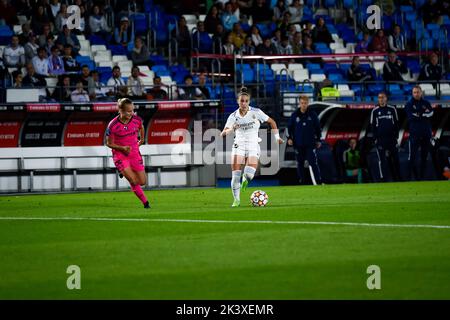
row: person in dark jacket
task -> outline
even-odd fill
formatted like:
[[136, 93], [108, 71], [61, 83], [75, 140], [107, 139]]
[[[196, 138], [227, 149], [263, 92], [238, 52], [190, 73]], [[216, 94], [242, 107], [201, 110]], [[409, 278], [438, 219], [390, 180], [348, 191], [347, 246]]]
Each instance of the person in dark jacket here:
[[438, 57], [436, 53], [432, 53], [430, 57], [430, 61], [423, 66], [420, 73], [418, 80], [421, 81], [438, 81], [442, 80], [444, 74], [444, 70], [442, 66], [439, 64]]
[[378, 103], [372, 111], [370, 121], [372, 131], [375, 142], [378, 160], [379, 172], [379, 179], [386, 181], [387, 176], [386, 171], [388, 165], [390, 167], [394, 181], [400, 181], [400, 170], [398, 154], [398, 145], [397, 141], [399, 134], [398, 114], [396, 108], [387, 104], [387, 98], [386, 93], [382, 92], [378, 94]]
[[[422, 97], [423, 94], [420, 86], [415, 86], [412, 91], [413, 97], [405, 104], [405, 110], [409, 125], [409, 154], [408, 158], [409, 162], [409, 169], [410, 179], [414, 173], [415, 179], [422, 180], [424, 177], [428, 153], [431, 153], [433, 159], [432, 150], [434, 145], [434, 141], [432, 137], [432, 129], [430, 121], [434, 112], [430, 103]], [[415, 160], [419, 147], [421, 148], [420, 170], [418, 173], [415, 166]]]
[[384, 63], [383, 70], [383, 79], [386, 81], [404, 81], [402, 74], [409, 72], [405, 64], [400, 60], [399, 60], [394, 52], [390, 52], [388, 56], [388, 61]]
[[320, 144], [321, 132], [320, 123], [316, 113], [308, 109], [309, 98], [306, 96], [301, 96], [298, 110], [294, 111], [290, 118], [288, 125], [288, 145], [294, 146], [297, 163], [297, 173], [300, 184], [304, 181], [303, 172], [304, 168], [309, 168], [310, 173], [313, 184], [321, 184], [321, 176], [316, 153], [316, 149], [321, 147], [321, 142]]
[[325, 21], [322, 17], [317, 20], [317, 24], [315, 28], [314, 28], [312, 32], [312, 36], [314, 43], [323, 43], [330, 44], [333, 40], [331, 35], [325, 23]]

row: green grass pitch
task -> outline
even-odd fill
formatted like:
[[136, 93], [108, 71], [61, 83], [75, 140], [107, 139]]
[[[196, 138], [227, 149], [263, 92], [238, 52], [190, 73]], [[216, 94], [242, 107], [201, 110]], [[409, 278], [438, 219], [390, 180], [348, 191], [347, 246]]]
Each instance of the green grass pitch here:
[[[264, 187], [270, 198], [266, 208], [252, 208], [249, 203], [249, 194], [257, 188], [251, 186], [243, 195], [240, 208], [230, 208], [232, 198], [230, 189], [193, 189], [146, 191], [153, 208], [145, 211], [131, 192], [84, 193], [76, 194], [9, 196], [0, 196], [0, 299], [314, 299], [450, 299], [450, 228], [414, 227], [418, 225], [450, 226], [450, 182], [437, 182], [281, 187]], [[78, 265], [81, 269], [81, 290], [68, 290], [66, 285], [68, 265]], [[381, 269], [381, 290], [367, 289], [367, 268], [375, 264]], [[338, 222], [338, 224], [322, 224], [274, 223], [278, 221]], [[84, 218], [79, 220], [32, 220], [31, 218]], [[88, 220], [93, 217], [111, 220]], [[356, 223], [347, 226], [341, 222]], [[267, 221], [255, 223], [241, 221]]]

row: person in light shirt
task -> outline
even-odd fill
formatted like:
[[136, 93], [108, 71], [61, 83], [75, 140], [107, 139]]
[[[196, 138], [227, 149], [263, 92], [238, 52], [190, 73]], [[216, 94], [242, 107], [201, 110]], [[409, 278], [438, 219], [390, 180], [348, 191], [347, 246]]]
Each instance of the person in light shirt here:
[[83, 84], [80, 80], [76, 85], [76, 89], [72, 92], [71, 97], [71, 101], [74, 102], [89, 102], [90, 100], [88, 93], [83, 87]]
[[[237, 103], [238, 101], [239, 108], [228, 117], [225, 127], [221, 133], [222, 137], [233, 133], [235, 134], [233, 148], [231, 154], [231, 162], [232, 174], [231, 187], [234, 199], [232, 207], [236, 207], [240, 206], [240, 190], [245, 191], [249, 183], [254, 177], [258, 166], [260, 154], [260, 148], [259, 143], [261, 140], [258, 135], [260, 124], [266, 122], [269, 124], [274, 133], [276, 141], [280, 144], [284, 143], [279, 134], [276, 122], [260, 109], [253, 107], [249, 105], [250, 97], [246, 87], [242, 87], [238, 95]], [[242, 175], [242, 166], [245, 166]]]

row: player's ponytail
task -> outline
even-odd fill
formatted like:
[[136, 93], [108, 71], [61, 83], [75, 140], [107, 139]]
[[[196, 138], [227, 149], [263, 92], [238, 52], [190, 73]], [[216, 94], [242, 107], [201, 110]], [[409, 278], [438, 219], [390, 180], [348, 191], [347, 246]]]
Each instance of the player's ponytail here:
[[125, 108], [125, 106], [134, 103], [128, 98], [122, 98], [118, 100], [118, 109], [121, 110]]
[[243, 96], [241, 95], [245, 95], [249, 97], [250, 97], [250, 95], [248, 91], [247, 87], [243, 86], [243, 88], [242, 86], [238, 95], [238, 97]]

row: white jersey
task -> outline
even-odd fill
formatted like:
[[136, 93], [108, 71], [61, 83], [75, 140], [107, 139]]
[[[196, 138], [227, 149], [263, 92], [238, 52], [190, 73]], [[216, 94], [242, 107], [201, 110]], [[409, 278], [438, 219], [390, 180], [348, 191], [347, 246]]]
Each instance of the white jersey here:
[[266, 122], [270, 117], [260, 109], [248, 106], [250, 107], [246, 114], [243, 118], [240, 114], [239, 109], [234, 112], [229, 116], [225, 126], [225, 128], [232, 128], [236, 123], [239, 127], [235, 129], [235, 135], [234, 142], [237, 144], [248, 144], [259, 143], [261, 140], [258, 134], [260, 126], [262, 122]]

